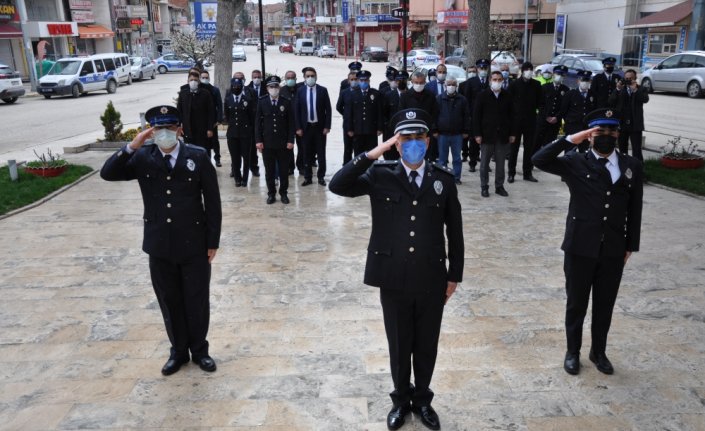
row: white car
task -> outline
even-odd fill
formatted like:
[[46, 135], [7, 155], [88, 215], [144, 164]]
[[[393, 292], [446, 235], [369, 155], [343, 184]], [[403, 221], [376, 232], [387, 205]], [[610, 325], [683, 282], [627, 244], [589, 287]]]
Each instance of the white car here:
[[156, 63], [152, 60], [146, 57], [130, 57], [132, 79], [141, 81], [146, 78], [155, 79], [157, 74]]
[[[453, 77], [457, 79], [458, 85], [465, 81], [467, 79], [467, 75], [465, 69], [454, 65], [445, 64], [448, 72], [448, 77]], [[411, 73], [419, 71], [427, 75], [430, 69], [437, 69], [442, 63], [427, 63], [418, 67]]]
[[415, 69], [417, 65], [420, 65], [426, 63], [436, 63], [440, 61], [440, 57], [435, 51], [431, 50], [423, 50], [419, 49], [409, 51], [406, 58], [407, 68]]
[[513, 53], [506, 51], [493, 51], [490, 56], [491, 66], [492, 71], [500, 70], [503, 65], [509, 66], [509, 74], [516, 76], [520, 74], [521, 65], [516, 58]]
[[18, 72], [14, 71], [10, 66], [4, 64], [0, 64], [0, 98], [6, 103], [11, 104], [17, 101], [19, 97], [23, 96], [25, 94], [25, 90]]
[[337, 51], [335, 47], [331, 45], [322, 45], [317, 51], [316, 53], [318, 57], [330, 57], [335, 58], [337, 55]]

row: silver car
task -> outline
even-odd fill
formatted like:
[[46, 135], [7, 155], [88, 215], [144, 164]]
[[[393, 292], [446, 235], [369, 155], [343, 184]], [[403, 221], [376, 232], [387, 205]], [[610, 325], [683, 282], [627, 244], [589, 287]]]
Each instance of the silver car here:
[[147, 77], [155, 80], [157, 73], [156, 63], [150, 59], [146, 57], [130, 57], [131, 71], [132, 79], [135, 80], [136, 79], [141, 81]]
[[335, 58], [337, 55], [337, 51], [335, 47], [331, 45], [322, 45], [317, 51], [316, 53], [318, 57], [330, 57]]
[[[454, 65], [445, 64], [448, 72], [448, 77], [453, 77], [457, 79], [459, 85], [467, 79], [467, 75], [465, 69]], [[428, 63], [418, 66], [412, 73], [419, 71], [427, 75], [430, 69], [437, 69], [441, 63]]]
[[641, 85], [650, 92], [657, 91], [663, 91], [685, 93], [692, 98], [697, 98], [703, 95], [703, 90], [705, 87], [705, 51], [687, 51], [685, 52], [673, 55], [665, 59], [658, 64], [643, 73], [641, 79]]
[[232, 49], [232, 60], [233, 62], [238, 61], [247, 61], [247, 56], [244, 48], [240, 46], [234, 46]]
[[20, 75], [9, 66], [4, 64], [0, 64], [0, 99], [6, 103], [11, 104], [17, 101], [17, 99], [25, 94], [25, 89], [22, 83]]
[[507, 65], [509, 68], [509, 73], [512, 75], [517, 76], [520, 72], [521, 65], [516, 58], [513, 53], [506, 51], [492, 51], [490, 56], [491, 66], [492, 70], [500, 70], [503, 65]]

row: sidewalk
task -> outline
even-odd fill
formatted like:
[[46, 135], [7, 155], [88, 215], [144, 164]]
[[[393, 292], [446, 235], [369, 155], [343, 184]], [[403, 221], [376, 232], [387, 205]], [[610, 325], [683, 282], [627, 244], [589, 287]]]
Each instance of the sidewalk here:
[[[105, 183], [97, 174], [43, 205], [0, 222], [0, 380], [0, 429], [12, 430], [89, 429], [202, 429], [280, 431], [305, 430], [385, 430], [391, 383], [378, 291], [361, 284], [370, 226], [368, 198], [344, 199], [317, 185], [301, 188], [298, 175], [291, 181], [291, 205], [265, 205], [264, 175], [246, 189], [234, 188], [226, 167], [218, 169], [224, 214], [221, 247], [212, 270], [210, 343], [219, 371], [209, 375], [191, 364], [165, 379], [159, 372], [168, 354], [168, 343], [148, 274], [147, 259], [140, 249], [142, 204], [137, 183]], [[564, 297], [561, 244], [568, 201], [567, 189], [559, 179], [538, 171], [539, 184], [521, 181], [506, 185], [511, 197], [481, 199], [478, 175], [464, 172], [460, 190], [466, 238], [465, 280], [446, 308], [433, 387], [443, 430], [705, 430], [705, 311], [703, 251], [705, 201], [646, 186], [641, 249], [627, 264], [607, 349], [617, 373], [604, 376], [588, 361], [589, 330], [586, 326], [582, 374], [571, 377], [562, 370], [564, 347], [563, 317]], [[108, 154], [101, 151], [67, 155], [70, 161], [99, 167]], [[340, 166], [340, 148], [329, 149], [331, 176]], [[418, 420], [412, 418], [403, 430], [425, 430]]]

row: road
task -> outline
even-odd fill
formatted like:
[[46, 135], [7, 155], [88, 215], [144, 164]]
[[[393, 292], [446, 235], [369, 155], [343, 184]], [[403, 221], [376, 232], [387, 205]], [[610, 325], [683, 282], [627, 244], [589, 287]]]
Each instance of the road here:
[[[47, 100], [42, 97], [23, 97], [14, 105], [0, 104], [0, 137], [0, 165], [9, 159], [30, 160], [34, 158], [33, 151], [43, 152], [48, 148], [61, 152], [63, 147], [80, 145], [92, 142], [103, 136], [103, 130], [99, 119], [111, 99], [126, 125], [133, 126], [139, 124], [139, 113], [157, 104], [174, 103], [179, 86], [186, 82], [185, 73], [172, 73], [164, 75], [158, 75], [156, 79], [120, 86], [115, 94], [110, 95], [104, 92], [91, 93], [76, 99], [69, 97], [57, 97]], [[705, 99], [689, 99], [685, 95], [671, 94], [653, 94], [650, 102], [645, 107], [646, 135], [648, 147], [655, 148], [663, 146], [672, 135], [695, 139], [705, 150], [705, 133], [701, 127], [702, 115], [705, 110]], [[294, 69], [300, 79], [303, 66], [314, 66], [318, 71], [320, 84], [329, 88], [333, 105], [337, 98], [339, 83], [346, 76], [349, 59], [323, 59], [315, 57], [303, 57], [279, 53], [274, 46], [266, 53], [267, 71], [282, 76], [286, 70]], [[242, 70], [249, 79], [251, 69], [260, 68], [260, 56], [255, 47], [245, 47], [248, 57], [247, 63], [233, 63], [233, 70]], [[365, 68], [373, 72], [372, 85], [377, 86], [384, 78], [385, 63], [365, 63]], [[333, 133], [329, 139], [342, 140], [341, 133]], [[338, 124], [339, 118], [337, 114], [333, 125]]]

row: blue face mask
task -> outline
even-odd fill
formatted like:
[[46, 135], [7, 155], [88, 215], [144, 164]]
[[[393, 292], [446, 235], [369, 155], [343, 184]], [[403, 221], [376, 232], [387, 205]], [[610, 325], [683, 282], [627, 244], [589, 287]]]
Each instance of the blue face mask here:
[[359, 85], [359, 81], [351, 81], [350, 84], [351, 88], [357, 88]]
[[369, 82], [365, 81], [360, 81], [359, 86], [359, 87], [361, 90], [365, 90], [369, 89]]
[[509, 72], [507, 71], [501, 71], [501, 73], [504, 79], [507, 79], [509, 76]]
[[414, 140], [410, 140], [402, 143], [401, 147], [402, 151], [402, 159], [409, 164], [414, 165], [420, 163], [423, 159], [425, 155], [426, 151], [426, 144], [425, 140], [418, 139]]

